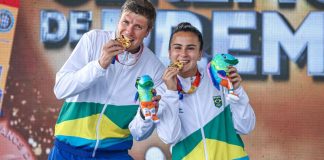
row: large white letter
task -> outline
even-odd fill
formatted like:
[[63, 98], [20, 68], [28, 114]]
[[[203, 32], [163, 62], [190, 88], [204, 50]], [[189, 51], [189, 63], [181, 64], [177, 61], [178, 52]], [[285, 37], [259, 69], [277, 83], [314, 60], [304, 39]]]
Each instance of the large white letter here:
[[76, 44], [80, 39], [83, 34], [88, 31], [89, 31], [91, 22], [92, 20], [92, 13], [89, 11], [73, 11], [71, 12], [70, 13], [70, 27], [69, 31], [70, 39], [70, 43]]
[[[257, 12], [220, 12], [216, 11], [218, 12], [213, 12], [213, 16], [212, 20], [213, 26], [213, 37], [212, 54], [221, 53], [228, 53], [232, 50], [239, 52], [251, 52], [252, 49], [251, 44], [251, 35], [248, 33], [230, 33], [230, 30], [242, 30], [240, 31], [249, 30], [257, 30]], [[257, 74], [257, 57], [254, 55], [246, 55], [244, 56], [237, 56], [240, 62], [237, 66], [238, 70], [243, 74]]]
[[324, 29], [324, 16], [323, 12], [312, 12], [305, 18], [303, 22], [295, 32], [289, 28], [289, 26], [284, 19], [279, 13], [275, 12], [263, 12], [263, 35], [263, 74], [280, 75], [280, 46], [285, 52], [289, 58], [295, 62], [301, 57], [307, 47], [307, 70], [309, 75], [324, 76]]
[[68, 28], [67, 21], [63, 13], [57, 12], [59, 11], [47, 10], [43, 10], [41, 11], [40, 20], [41, 26], [40, 31], [41, 41], [45, 43], [55, 43], [59, 42], [65, 38], [67, 34]]

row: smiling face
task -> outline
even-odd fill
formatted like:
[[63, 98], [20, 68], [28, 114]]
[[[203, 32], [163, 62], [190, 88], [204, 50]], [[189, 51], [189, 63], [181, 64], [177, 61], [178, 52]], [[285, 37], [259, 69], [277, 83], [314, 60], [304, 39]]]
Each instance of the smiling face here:
[[169, 55], [171, 62], [173, 63], [177, 61], [183, 63], [183, 68], [180, 70], [179, 75], [185, 78], [188, 77], [195, 76], [196, 73], [198, 68], [197, 67], [197, 61], [199, 61], [200, 60], [202, 55], [202, 51], [200, 51], [200, 43], [197, 35], [191, 32], [190, 32], [181, 31], [174, 34], [170, 44]]
[[131, 42], [131, 46], [128, 48], [126, 50], [132, 53], [134, 53], [137, 51], [138, 51], [139, 46], [143, 43], [143, 39], [149, 34], [150, 30], [149, 28], [148, 30], [148, 22], [147, 18], [141, 15], [131, 12], [123, 12], [119, 21], [118, 26], [117, 37], [123, 36], [128, 38]]

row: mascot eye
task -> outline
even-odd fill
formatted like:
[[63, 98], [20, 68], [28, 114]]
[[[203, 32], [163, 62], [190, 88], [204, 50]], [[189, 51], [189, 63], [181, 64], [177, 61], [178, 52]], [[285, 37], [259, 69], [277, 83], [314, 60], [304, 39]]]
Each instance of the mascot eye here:
[[222, 54], [223, 58], [226, 59], [226, 55]]

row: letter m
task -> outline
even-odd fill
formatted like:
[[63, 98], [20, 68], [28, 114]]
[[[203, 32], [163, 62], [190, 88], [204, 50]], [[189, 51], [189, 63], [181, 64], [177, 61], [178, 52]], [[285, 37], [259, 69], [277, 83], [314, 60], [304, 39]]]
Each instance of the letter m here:
[[262, 55], [263, 53], [262, 70], [263, 74], [280, 75], [280, 51], [281, 49], [287, 54], [288, 58], [296, 63], [302, 55], [307, 53], [307, 72], [309, 76], [324, 76], [324, 18], [324, 12], [312, 12], [305, 18], [300, 26], [295, 31], [289, 27], [289, 24], [285, 20], [283, 16], [276, 12], [263, 12], [262, 15], [262, 42]]

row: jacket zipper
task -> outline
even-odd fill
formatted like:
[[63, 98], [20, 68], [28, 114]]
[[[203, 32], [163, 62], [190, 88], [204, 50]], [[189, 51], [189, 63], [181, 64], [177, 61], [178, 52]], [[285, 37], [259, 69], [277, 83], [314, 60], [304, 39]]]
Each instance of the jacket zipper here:
[[[99, 131], [100, 127], [100, 123], [103, 115], [108, 105], [108, 100], [109, 102], [110, 97], [107, 97], [106, 104], [105, 103], [104, 107], [101, 112], [96, 125], [96, 142], [95, 147], [93, 151], [92, 156], [94, 159], [96, 152], [97, 148], [98, 149], [100, 141], [100, 133]], [[115, 74], [118, 75], [118, 78], [117, 76], [114, 80], [114, 84], [113, 82], [114, 85], [111, 86], [116, 86], [116, 84], [119, 78], [119, 75], [122, 75], [120, 74]], [[121, 66], [121, 71], [119, 72], [116, 71], [116, 73], [122, 73], [122, 72], [124, 69], [124, 65]], [[112, 93], [114, 93], [115, 91], [116, 90], [112, 90]], [[116, 65], [115, 63], [114, 65]], [[115, 88], [117, 87], [113, 87]], [[112, 95], [114, 94], [110, 94]]]
[[[202, 138], [204, 146], [204, 154], [205, 160], [208, 160], [208, 156], [207, 147], [206, 140], [203, 127], [202, 128], [201, 122], [199, 118], [200, 118], [199, 115], [199, 113], [197, 109], [198, 108], [198, 104], [196, 102], [195, 105], [197, 107], [194, 107], [195, 111], [197, 114], [194, 115], [196, 115], [196, 119], [199, 124], [200, 129], [202, 136]], [[197, 100], [197, 95], [195, 97]]]
[[99, 128], [100, 130], [100, 124], [102, 117], [103, 114], [106, 109], [106, 108], [108, 104], [105, 104], [105, 105], [101, 112], [96, 125], [96, 142], [95, 147], [93, 151], [92, 156], [94, 159], [96, 152], [97, 148], [99, 147], [100, 139]]

